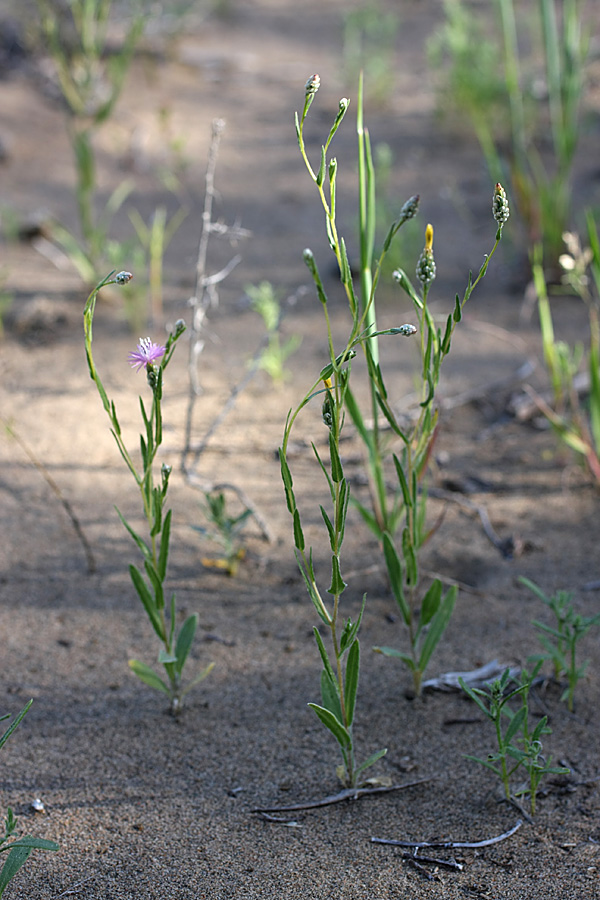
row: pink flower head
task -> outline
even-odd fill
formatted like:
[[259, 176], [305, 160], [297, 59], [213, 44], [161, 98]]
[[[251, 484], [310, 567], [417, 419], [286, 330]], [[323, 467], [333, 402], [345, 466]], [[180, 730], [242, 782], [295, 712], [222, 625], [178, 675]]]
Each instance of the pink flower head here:
[[153, 342], [148, 338], [141, 338], [138, 343], [137, 348], [129, 354], [128, 359], [130, 365], [138, 371], [144, 366], [151, 365], [165, 353], [166, 348]]

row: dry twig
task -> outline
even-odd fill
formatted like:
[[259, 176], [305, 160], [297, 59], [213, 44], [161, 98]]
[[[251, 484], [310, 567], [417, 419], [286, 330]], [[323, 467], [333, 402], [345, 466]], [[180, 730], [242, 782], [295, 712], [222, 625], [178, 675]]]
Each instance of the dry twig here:
[[475, 849], [495, 844], [504, 840], [515, 834], [518, 829], [522, 826], [523, 822], [519, 819], [513, 827], [500, 835], [474, 842], [458, 841], [423, 841], [417, 842], [371, 837], [371, 842], [380, 844], [396, 846], [418, 850], [425, 848], [448, 849]]
[[401, 784], [361, 788], [349, 788], [316, 801], [312, 801], [284, 806], [253, 808], [252, 813], [266, 813], [289, 812], [318, 808], [349, 800], [356, 800], [362, 797], [385, 793], [400, 790], [429, 782], [433, 778], [425, 778]]

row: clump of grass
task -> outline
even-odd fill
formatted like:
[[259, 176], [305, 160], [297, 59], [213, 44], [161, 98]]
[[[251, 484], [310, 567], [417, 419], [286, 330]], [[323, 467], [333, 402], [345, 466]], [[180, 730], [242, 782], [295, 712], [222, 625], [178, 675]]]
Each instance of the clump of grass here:
[[[551, 383], [553, 401], [549, 403], [533, 391], [528, 389], [540, 410], [550, 423], [559, 440], [572, 450], [583, 463], [596, 484], [600, 486], [600, 241], [596, 223], [592, 214], [588, 213], [586, 219], [589, 245], [584, 251], [574, 235], [566, 233], [565, 237], [573, 253], [562, 253], [560, 260], [564, 273], [563, 281], [580, 295], [587, 307], [589, 322], [589, 342], [586, 348], [581, 341], [572, 346], [555, 336], [549, 293], [543, 263], [542, 248], [539, 244], [532, 253], [532, 269], [537, 298], [545, 364]], [[583, 380], [586, 390], [579, 387]], [[588, 266], [592, 277], [587, 276]]]
[[[440, 80], [445, 113], [460, 111], [470, 123], [481, 147], [488, 169], [494, 180], [511, 182], [516, 205], [526, 229], [530, 248], [539, 243], [543, 244], [544, 258], [550, 270], [555, 273], [562, 246], [562, 235], [570, 224], [572, 175], [580, 128], [580, 113], [584, 87], [584, 69], [590, 39], [582, 24], [585, 0], [567, 0], [559, 5], [552, 0], [540, 0], [537, 9], [528, 18], [520, 8], [517, 29], [517, 6], [513, 0], [493, 0], [490, 10], [476, 11], [462, 0], [444, 0], [445, 22], [430, 43], [430, 57], [434, 66], [442, 72]], [[527, 32], [533, 52], [525, 53], [521, 31]], [[536, 52], [542, 57], [542, 69], [537, 65]]]

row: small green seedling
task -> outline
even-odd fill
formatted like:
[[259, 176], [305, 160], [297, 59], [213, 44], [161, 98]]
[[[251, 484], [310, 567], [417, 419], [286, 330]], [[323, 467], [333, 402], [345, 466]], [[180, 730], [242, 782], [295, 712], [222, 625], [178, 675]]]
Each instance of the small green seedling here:
[[282, 313], [280, 300], [272, 284], [267, 281], [263, 281], [258, 285], [248, 285], [245, 289], [246, 293], [250, 299], [253, 310], [261, 316], [267, 332], [267, 343], [259, 358], [258, 367], [266, 372], [275, 384], [280, 384], [290, 378], [290, 372], [285, 367], [286, 360], [298, 350], [302, 340], [299, 335], [292, 335], [282, 343], [280, 332]]
[[[493, 681], [486, 689], [471, 688], [459, 677], [460, 686], [494, 725], [498, 750], [484, 758], [471, 755], [465, 756], [493, 771], [501, 781], [507, 802], [529, 794], [531, 814], [535, 816], [537, 791], [542, 777], [548, 774], [568, 774], [569, 768], [550, 766], [550, 756], [546, 759], [542, 754], [542, 736], [551, 733], [546, 716], [541, 717], [534, 727], [530, 729], [528, 697], [532, 684], [539, 672], [541, 660], [530, 673], [522, 669], [519, 684], [514, 688], [510, 687], [511, 680], [510, 669], [506, 669], [501, 677]], [[521, 768], [526, 770], [528, 778], [527, 785], [512, 791], [510, 778]], [[520, 706], [514, 711], [509, 703], [516, 699], [520, 700]]]
[[[20, 838], [17, 835], [17, 819], [9, 806], [4, 823], [4, 836], [0, 836], [0, 853], [6, 852], [8, 854], [0, 870], [0, 898], [2, 897], [7, 886], [27, 860], [34, 849], [56, 851], [60, 848], [57, 843], [51, 840], [36, 838], [26, 835]], [[0, 749], [16, 729], [31, 707], [34, 700], [30, 700], [0, 737]], [[8, 714], [0, 717], [0, 722], [10, 718]]]
[[556, 619], [554, 627], [536, 620], [532, 623], [540, 631], [538, 638], [546, 652], [542, 658], [553, 662], [554, 676], [559, 682], [566, 678], [567, 684], [561, 697], [562, 702], [566, 700], [568, 709], [572, 712], [574, 708], [574, 695], [577, 684], [584, 675], [589, 664], [589, 660], [577, 665], [577, 644], [588, 632], [592, 627], [600, 625], [600, 614], [588, 618], [576, 613], [573, 608], [573, 594], [565, 591], [557, 591], [552, 597], [548, 597], [536, 584], [523, 576], [518, 580], [535, 594], [551, 611]]
[[203, 514], [210, 524], [209, 528], [198, 526], [193, 526], [194, 530], [207, 537], [221, 547], [223, 551], [223, 557], [218, 559], [202, 558], [203, 565], [212, 568], [224, 569], [228, 575], [235, 576], [241, 561], [245, 555], [242, 533], [245, 525], [252, 514], [252, 509], [246, 508], [236, 516], [228, 513], [225, 493], [220, 490], [204, 491]]

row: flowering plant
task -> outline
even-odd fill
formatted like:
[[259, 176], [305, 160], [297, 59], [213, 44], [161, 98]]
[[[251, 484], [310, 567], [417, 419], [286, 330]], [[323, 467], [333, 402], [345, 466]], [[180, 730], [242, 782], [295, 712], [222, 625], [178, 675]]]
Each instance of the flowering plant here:
[[[381, 542], [392, 590], [409, 634], [410, 653], [378, 647], [382, 653], [400, 658], [411, 670], [416, 694], [420, 694], [422, 675], [450, 620], [458, 592], [454, 585], [444, 592], [441, 580], [436, 578], [423, 595], [418, 566], [418, 553], [427, 536], [425, 529], [426, 491], [421, 488], [436, 432], [438, 412], [434, 400], [442, 361], [450, 350], [451, 340], [466, 301], [485, 274], [510, 212], [503, 186], [496, 184], [491, 207], [497, 225], [496, 241], [474, 280], [470, 277], [462, 301], [458, 296], [443, 331], [437, 327], [426, 300], [436, 273], [432, 225], [427, 225], [424, 248], [415, 271], [422, 290], [417, 291], [404, 271], [398, 270], [394, 277], [412, 300], [417, 326], [410, 323], [378, 331], [375, 299], [384, 261], [398, 230], [418, 212], [419, 196], [408, 198], [391, 224], [378, 257], [374, 253], [375, 209], [375, 179], [369, 134], [363, 123], [362, 79], [359, 88], [357, 113], [360, 251], [360, 287], [355, 286], [344, 239], [338, 231], [336, 215], [337, 159], [328, 157], [330, 145], [349, 108], [349, 99], [342, 98], [326, 142], [322, 144], [319, 165], [313, 168], [307, 154], [304, 137], [306, 119], [321, 82], [317, 74], [306, 82], [303, 112], [295, 118], [297, 141], [305, 166], [318, 191], [325, 216], [326, 236], [335, 258], [351, 317], [350, 333], [341, 352], [335, 350], [327, 296], [312, 250], [304, 250], [304, 260], [310, 271], [325, 318], [329, 359], [296, 409], [287, 416], [280, 456], [287, 506], [292, 518], [296, 557], [312, 603], [332, 642], [329, 652], [317, 627], [314, 632], [323, 666], [320, 704], [308, 704], [339, 744], [344, 764], [337, 771], [346, 787], [356, 787], [364, 771], [387, 752], [379, 749], [360, 764], [356, 762], [353, 731], [359, 676], [360, 653], [358, 635], [365, 606], [364, 601], [355, 621], [341, 619], [341, 598], [347, 586], [342, 575], [341, 553], [350, 501], [354, 503]], [[333, 599], [327, 602], [319, 588], [312, 548], [307, 547], [287, 454], [291, 432], [301, 412], [315, 395], [323, 395], [322, 418], [328, 430], [328, 461], [312, 446], [328, 486], [331, 508], [320, 507], [331, 550], [331, 580], [327, 592]], [[379, 360], [378, 339], [385, 336], [417, 336], [420, 352], [420, 398], [414, 415], [398, 414], [389, 396]], [[340, 452], [340, 440], [346, 411], [365, 447], [371, 492], [372, 510], [351, 498]], [[369, 381], [371, 425], [362, 411], [351, 385], [351, 365], [359, 349], [364, 353]], [[398, 487], [390, 501], [386, 465], [391, 454], [382, 433], [387, 424], [400, 444], [399, 454], [392, 457]], [[399, 551], [396, 547], [395, 533], [404, 519]]]
[[154, 470], [155, 460], [162, 441], [162, 408], [163, 374], [173, 355], [176, 343], [185, 330], [185, 323], [179, 319], [164, 346], [152, 342], [150, 338], [141, 338], [136, 349], [129, 354], [129, 364], [138, 371], [145, 367], [147, 382], [152, 392], [152, 404], [149, 412], [140, 396], [140, 405], [144, 428], [140, 438], [142, 465], [139, 471], [124, 442], [114, 402], [109, 400], [95, 366], [92, 354], [92, 328], [96, 299], [101, 288], [109, 284], [125, 285], [133, 276], [125, 271], [117, 274], [113, 272], [97, 285], [88, 297], [84, 312], [85, 347], [90, 375], [96, 386], [111, 423], [111, 430], [122, 457], [138, 485], [148, 526], [148, 540], [136, 532], [117, 509], [120, 520], [142, 553], [143, 569], [130, 564], [129, 570], [132, 581], [152, 626], [162, 645], [157, 660], [164, 667], [165, 678], [160, 677], [153, 668], [138, 660], [129, 660], [130, 668], [142, 681], [169, 696], [172, 715], [179, 713], [184, 697], [193, 686], [205, 678], [214, 666], [211, 662], [184, 688], [182, 684], [183, 669], [191, 649], [198, 623], [198, 614], [189, 615], [175, 637], [176, 615], [175, 594], [171, 595], [168, 612], [164, 587], [167, 570], [171, 524], [171, 510], [165, 510], [171, 466], [163, 463], [160, 469], [160, 483], [155, 485]]

